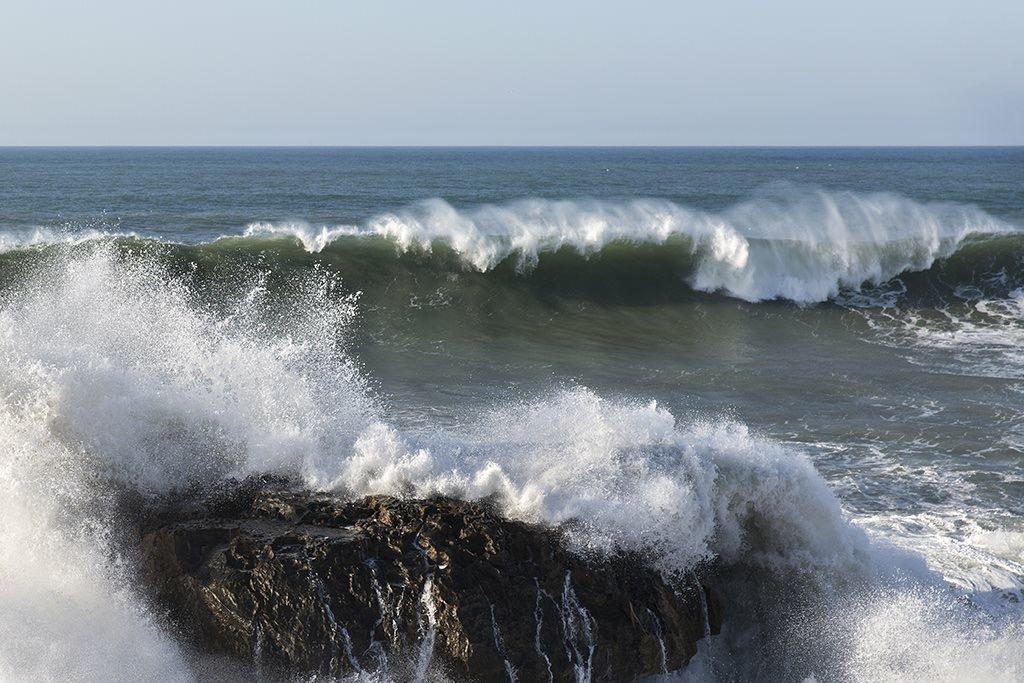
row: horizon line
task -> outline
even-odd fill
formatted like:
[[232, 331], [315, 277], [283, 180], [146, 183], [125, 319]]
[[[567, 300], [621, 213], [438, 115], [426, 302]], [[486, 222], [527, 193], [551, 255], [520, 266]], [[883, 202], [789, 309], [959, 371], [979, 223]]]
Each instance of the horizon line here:
[[1024, 148], [1024, 143], [1009, 144], [765, 144], [707, 145], [693, 144], [673, 145], [560, 144], [378, 144], [190, 144], [0, 144], [0, 149], [219, 149], [639, 149], [861, 149], [972, 149], [987, 148], [991, 149]]

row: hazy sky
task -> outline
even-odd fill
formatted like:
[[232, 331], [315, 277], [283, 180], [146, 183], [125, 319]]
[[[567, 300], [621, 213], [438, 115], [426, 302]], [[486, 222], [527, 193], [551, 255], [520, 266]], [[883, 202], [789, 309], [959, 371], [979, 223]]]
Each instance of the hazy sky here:
[[668, 145], [775, 144], [1024, 144], [1024, 0], [926, 1], [874, 0], [799, 0], [655, 2], [462, 1], [246, 0], [98, 0], [92, 1], [0, 0], [0, 145], [127, 144], [317, 144], [328, 145], [549, 144]]

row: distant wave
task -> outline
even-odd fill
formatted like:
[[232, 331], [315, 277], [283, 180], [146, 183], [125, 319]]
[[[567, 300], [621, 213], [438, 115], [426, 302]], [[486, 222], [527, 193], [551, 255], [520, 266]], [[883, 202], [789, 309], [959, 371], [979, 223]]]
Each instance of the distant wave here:
[[[554, 263], [567, 264], [573, 257], [593, 262], [588, 269], [596, 278], [603, 263], [617, 276], [630, 269], [637, 278], [666, 273], [675, 281], [663, 283], [667, 289], [678, 289], [680, 283], [697, 292], [719, 293], [752, 302], [780, 299], [806, 304], [828, 301], [847, 291], [876, 287], [900, 275], [922, 272], [964, 250], [972, 261], [963, 265], [963, 277], [1019, 265], [1024, 249], [1024, 231], [973, 206], [950, 203], [922, 203], [890, 193], [860, 193], [803, 188], [785, 185], [763, 189], [747, 200], [715, 213], [686, 207], [665, 200], [639, 199], [618, 201], [526, 199], [502, 205], [487, 205], [461, 210], [439, 199], [428, 200], [351, 225], [315, 226], [300, 222], [251, 222], [241, 234], [225, 234], [208, 244], [222, 250], [279, 249], [283, 239], [298, 245], [308, 254], [328, 254], [342, 258], [388, 258], [388, 251], [373, 247], [371, 241], [395, 246], [390, 253], [410, 257], [409, 268], [429, 260], [429, 267], [483, 273], [503, 271], [526, 279]], [[0, 234], [0, 252], [56, 244], [76, 244], [98, 239], [137, 238], [136, 233], [60, 232], [40, 230], [30, 233]]]

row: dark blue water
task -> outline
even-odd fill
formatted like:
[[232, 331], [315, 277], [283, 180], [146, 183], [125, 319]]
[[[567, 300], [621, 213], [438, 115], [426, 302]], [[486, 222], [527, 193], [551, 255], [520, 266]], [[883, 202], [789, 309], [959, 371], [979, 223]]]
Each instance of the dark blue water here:
[[0, 228], [73, 225], [113, 227], [178, 240], [199, 240], [241, 228], [252, 221], [304, 220], [313, 223], [349, 223], [426, 198], [440, 197], [459, 207], [531, 197], [558, 199], [656, 197], [711, 210], [734, 204], [766, 184], [781, 181], [866, 192], [890, 191], [923, 201], [971, 202], [996, 216], [1024, 220], [1024, 148], [538, 148], [441, 148], [120, 149], [0, 148]]

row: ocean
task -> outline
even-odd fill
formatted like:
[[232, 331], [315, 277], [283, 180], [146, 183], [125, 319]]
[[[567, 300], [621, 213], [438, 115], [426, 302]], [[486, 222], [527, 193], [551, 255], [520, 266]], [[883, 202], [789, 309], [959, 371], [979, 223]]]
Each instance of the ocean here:
[[194, 680], [208, 664], [164, 626], [133, 581], [113, 501], [124, 492], [157, 497], [194, 484], [272, 472], [342, 495], [493, 497], [508, 517], [567, 528], [567, 541], [588, 554], [635, 550], [668, 575], [703, 568], [719, 577], [726, 624], [674, 678], [691, 680], [1022, 680], [1024, 669], [1024, 148], [0, 148], [0, 679]]

